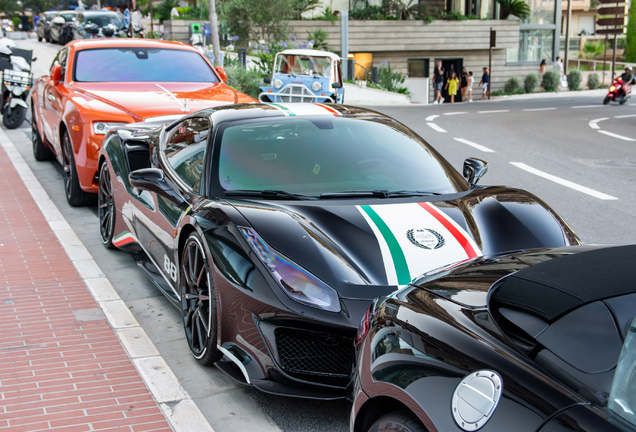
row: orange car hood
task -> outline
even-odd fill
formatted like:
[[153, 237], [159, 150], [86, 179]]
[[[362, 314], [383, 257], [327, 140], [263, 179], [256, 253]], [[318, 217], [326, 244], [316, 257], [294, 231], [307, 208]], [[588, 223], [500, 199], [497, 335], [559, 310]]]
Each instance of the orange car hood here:
[[254, 101], [250, 98], [239, 94], [224, 83], [207, 83], [144, 82], [140, 83], [76, 83], [73, 89], [77, 96], [81, 96], [95, 111], [112, 111], [108, 109], [104, 110], [104, 104], [128, 114], [137, 121], [156, 116], [175, 114], [188, 114], [201, 109], [222, 105]]

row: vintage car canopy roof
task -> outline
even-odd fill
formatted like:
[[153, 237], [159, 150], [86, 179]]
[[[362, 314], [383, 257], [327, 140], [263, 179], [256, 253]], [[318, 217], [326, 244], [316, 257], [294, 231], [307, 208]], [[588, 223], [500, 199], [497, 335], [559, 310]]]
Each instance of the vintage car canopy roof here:
[[520, 270], [504, 279], [494, 287], [491, 298], [491, 304], [519, 309], [540, 317], [551, 322], [570, 311], [588, 303], [603, 299], [636, 292], [636, 245], [623, 246], [598, 249], [565, 256], [543, 262]]
[[310, 56], [316, 56], [327, 57], [333, 60], [337, 61], [341, 59], [338, 55], [330, 52], [318, 50], [306, 49], [289, 49], [280, 52], [279, 54], [301, 55]]

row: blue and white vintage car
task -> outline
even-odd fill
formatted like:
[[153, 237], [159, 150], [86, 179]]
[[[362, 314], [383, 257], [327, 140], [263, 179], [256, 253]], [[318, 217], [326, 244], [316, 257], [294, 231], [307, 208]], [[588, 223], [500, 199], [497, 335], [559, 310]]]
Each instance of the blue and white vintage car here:
[[259, 87], [262, 92], [259, 96], [260, 102], [300, 103], [304, 102], [311, 103], [335, 103], [342, 104], [344, 100], [344, 91], [340, 66], [340, 57], [333, 53], [323, 51], [307, 49], [290, 49], [281, 52], [276, 55], [273, 68], [273, 76], [264, 78], [265, 83], [272, 85]]

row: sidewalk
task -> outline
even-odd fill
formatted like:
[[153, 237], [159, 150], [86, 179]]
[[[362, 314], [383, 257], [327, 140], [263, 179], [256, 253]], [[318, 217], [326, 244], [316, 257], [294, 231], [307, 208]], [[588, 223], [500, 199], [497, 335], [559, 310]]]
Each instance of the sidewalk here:
[[45, 218], [2, 145], [0, 146], [0, 258], [0, 430], [15, 431], [57, 430], [68, 432], [96, 430], [137, 431], [172, 431], [171, 427], [162, 410], [146, 385], [99, 305], [94, 299], [59, 240], [59, 236]]

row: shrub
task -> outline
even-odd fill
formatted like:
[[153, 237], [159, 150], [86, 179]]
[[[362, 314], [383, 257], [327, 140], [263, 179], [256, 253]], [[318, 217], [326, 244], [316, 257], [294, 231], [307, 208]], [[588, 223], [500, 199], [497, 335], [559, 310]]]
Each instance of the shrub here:
[[543, 76], [541, 86], [547, 91], [554, 92], [558, 90], [559, 83], [560, 81], [560, 77], [559, 73], [553, 70], [547, 70]]
[[264, 84], [262, 76], [258, 71], [247, 69], [241, 66], [232, 66], [225, 69], [228, 78], [227, 83], [231, 87], [256, 99], [261, 92], [259, 87]]
[[571, 90], [579, 90], [582, 79], [582, 75], [580, 71], [577, 69], [573, 69], [568, 72], [567, 76], [568, 88]]
[[410, 93], [408, 89], [404, 84], [406, 77], [400, 72], [395, 70], [395, 67], [391, 67], [388, 62], [383, 62], [379, 68], [379, 83], [377, 84], [370, 81], [367, 82], [367, 87], [403, 94], [410, 96]]
[[514, 77], [511, 77], [505, 84], [503, 89], [505, 94], [516, 94], [521, 88], [521, 84], [518, 78]]
[[539, 84], [539, 80], [537, 75], [532, 73], [526, 76], [524, 80], [524, 89], [526, 93], [533, 93]]
[[592, 90], [600, 87], [600, 80], [598, 74], [594, 73], [591, 73], [588, 77], [588, 83], [587, 81], [588, 88]]

